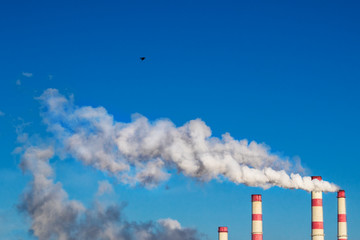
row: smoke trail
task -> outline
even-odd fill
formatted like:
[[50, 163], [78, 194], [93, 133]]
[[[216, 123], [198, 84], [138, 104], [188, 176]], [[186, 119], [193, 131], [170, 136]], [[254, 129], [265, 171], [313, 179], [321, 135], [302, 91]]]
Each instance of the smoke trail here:
[[297, 173], [291, 173], [291, 165], [289, 161], [271, 153], [268, 146], [244, 139], [239, 141], [234, 139], [227, 133], [220, 138], [212, 137], [210, 128], [200, 119], [192, 120], [180, 127], [176, 127], [170, 120], [158, 120], [152, 123], [146, 118], [140, 115], [135, 115], [131, 123], [116, 122], [113, 118], [103, 107], [77, 106], [73, 103], [73, 97], [66, 98], [55, 89], [48, 89], [38, 98], [42, 105], [42, 117], [50, 132], [54, 134], [63, 155], [69, 155], [100, 170], [112, 174], [123, 182], [131, 184], [140, 184], [150, 188], [170, 178], [169, 169], [175, 169], [187, 176], [199, 179], [203, 181], [225, 178], [237, 184], [267, 188], [274, 186], [286, 188], [301, 189], [308, 191], [317, 190], [333, 192], [338, 190], [337, 185], [324, 181], [313, 180], [309, 177], [303, 177]]
[[49, 161], [54, 155], [53, 147], [26, 146], [22, 156], [21, 167], [25, 172], [30, 172], [33, 177], [28, 189], [23, 195], [19, 208], [22, 211], [27, 213], [32, 219], [32, 224], [31, 229], [34, 235], [40, 240], [49, 240], [53, 239], [62, 240], [90, 240], [88, 239], [100, 240], [196, 240], [200, 239], [196, 230], [187, 228], [182, 228], [178, 221], [171, 219], [164, 219], [154, 222], [139, 223], [126, 221], [122, 215], [123, 205], [114, 205], [106, 207], [97, 202], [90, 208], [85, 208], [80, 202], [69, 199], [67, 194], [62, 187], [61, 183], [55, 183], [53, 177], [54, 173]]

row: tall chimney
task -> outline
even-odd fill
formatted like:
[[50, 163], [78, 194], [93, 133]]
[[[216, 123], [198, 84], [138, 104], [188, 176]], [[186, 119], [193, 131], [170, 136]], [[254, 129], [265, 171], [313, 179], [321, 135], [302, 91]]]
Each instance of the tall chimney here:
[[[312, 206], [312, 230], [311, 234], [312, 240], [324, 240], [323, 216], [322, 192], [320, 191], [313, 191], [311, 192]], [[316, 179], [320, 181], [323, 179], [319, 176], [312, 176], [312, 180]]]
[[338, 193], [337, 197], [338, 199], [338, 240], [347, 240], [347, 229], [346, 210], [345, 191], [343, 190], [339, 190]]
[[226, 227], [218, 227], [218, 240], [228, 240], [228, 228]]
[[252, 240], [262, 240], [263, 238], [262, 219], [262, 200], [261, 195], [257, 194], [253, 194], [255, 195], [252, 195]]

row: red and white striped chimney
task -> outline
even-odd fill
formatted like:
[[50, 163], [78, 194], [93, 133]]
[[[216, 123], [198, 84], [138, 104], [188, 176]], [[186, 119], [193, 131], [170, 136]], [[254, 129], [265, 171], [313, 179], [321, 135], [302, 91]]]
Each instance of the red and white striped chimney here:
[[228, 228], [226, 227], [218, 227], [218, 240], [228, 240]]
[[[311, 200], [312, 208], [312, 229], [311, 234], [312, 240], [324, 240], [323, 216], [322, 192], [321, 191], [313, 191], [311, 192], [311, 196], [312, 202]], [[319, 176], [312, 176], [312, 180], [316, 179], [320, 181], [323, 179]]]
[[263, 238], [262, 219], [262, 199], [261, 195], [257, 194], [253, 194], [255, 195], [252, 195], [252, 240], [262, 240]]
[[347, 240], [347, 229], [346, 210], [345, 191], [343, 190], [339, 190], [338, 193], [337, 197], [338, 199], [338, 240]]

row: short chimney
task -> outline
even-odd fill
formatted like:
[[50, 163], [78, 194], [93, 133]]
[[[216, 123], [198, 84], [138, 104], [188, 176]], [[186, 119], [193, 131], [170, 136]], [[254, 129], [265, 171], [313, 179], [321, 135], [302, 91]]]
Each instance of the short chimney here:
[[252, 240], [262, 240], [263, 238], [262, 219], [262, 199], [261, 195], [257, 194], [253, 194], [251, 200], [252, 198]]
[[346, 210], [345, 191], [343, 190], [339, 190], [338, 193], [337, 197], [338, 199], [338, 240], [347, 240], [347, 229]]

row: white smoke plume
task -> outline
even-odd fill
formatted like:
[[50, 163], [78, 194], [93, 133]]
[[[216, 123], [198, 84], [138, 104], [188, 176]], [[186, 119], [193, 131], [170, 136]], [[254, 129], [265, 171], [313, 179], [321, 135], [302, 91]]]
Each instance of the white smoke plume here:
[[192, 120], [180, 127], [176, 127], [170, 120], [163, 119], [152, 122], [140, 115], [134, 115], [132, 122], [127, 123], [115, 121], [105, 108], [88, 106], [80, 107], [75, 105], [72, 96], [66, 97], [62, 95], [55, 89], [48, 89], [38, 98], [42, 105], [42, 116], [44, 122], [58, 143], [57, 149], [65, 156], [69, 155], [102, 171], [110, 173], [124, 183], [133, 184], [139, 184], [151, 188], [166, 180], [170, 177], [169, 170], [174, 169], [187, 176], [204, 181], [215, 179], [227, 179], [237, 184], [261, 187], [265, 189], [273, 186], [310, 191], [316, 190], [328, 192], [333, 192], [338, 190], [337, 186], [326, 181], [313, 180], [309, 177], [304, 177], [293, 171], [290, 161], [270, 152], [270, 148], [264, 144], [260, 144], [253, 141], [233, 139], [228, 133], [223, 134], [222, 138], [212, 137], [210, 128], [200, 119]]
[[98, 183], [99, 185], [98, 190], [96, 195], [101, 196], [105, 194], [109, 194], [114, 192], [113, 186], [106, 180], [102, 180], [104, 181], [99, 181]]
[[113, 205], [105, 207], [98, 202], [94, 202], [93, 206], [89, 208], [84, 207], [80, 202], [69, 199], [68, 195], [62, 187], [61, 183], [54, 181], [54, 172], [48, 161], [54, 156], [54, 151], [52, 147], [34, 146], [26, 146], [23, 150], [22, 157], [20, 165], [24, 172], [32, 173], [33, 179], [23, 195], [19, 207], [21, 211], [27, 213], [31, 218], [31, 229], [32, 235], [36, 236], [38, 240], [49, 240], [53, 239], [62, 240], [90, 240], [88, 239], [100, 240], [199, 240], [200, 236], [195, 229], [183, 228], [176, 220], [170, 219], [161, 220], [154, 222], [139, 223], [126, 221], [122, 214], [123, 205]]
[[158, 220], [159, 223], [164, 226], [170, 229], [181, 229], [181, 224], [176, 220], [169, 218], [165, 219], [162, 219]]
[[22, 72], [22, 75], [29, 78], [33, 76], [33, 73], [27, 72]]

